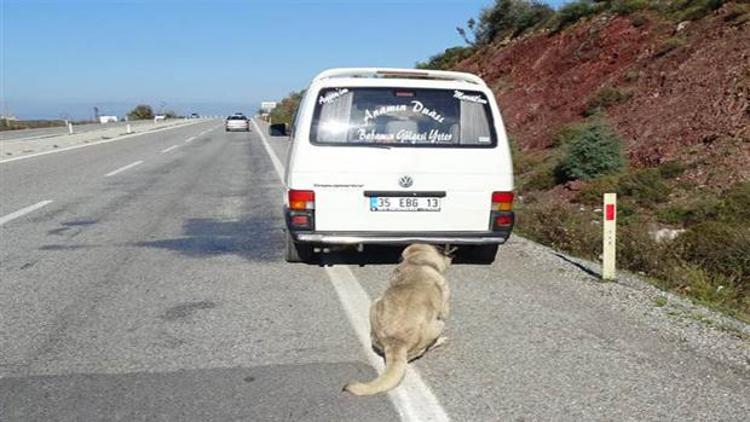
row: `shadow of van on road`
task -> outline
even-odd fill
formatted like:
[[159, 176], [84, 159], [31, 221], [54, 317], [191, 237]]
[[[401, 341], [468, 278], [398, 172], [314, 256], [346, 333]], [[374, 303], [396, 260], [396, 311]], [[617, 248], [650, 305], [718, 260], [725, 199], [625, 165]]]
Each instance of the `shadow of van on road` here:
[[249, 260], [263, 262], [283, 260], [285, 240], [283, 228], [279, 224], [278, 220], [270, 217], [264, 218], [249, 217], [239, 220], [226, 220], [207, 218], [198, 218], [188, 219], [183, 226], [183, 235], [175, 238], [144, 241], [135, 243], [134, 246], [166, 249], [175, 251], [185, 256], [198, 258], [225, 255], [236, 255]]

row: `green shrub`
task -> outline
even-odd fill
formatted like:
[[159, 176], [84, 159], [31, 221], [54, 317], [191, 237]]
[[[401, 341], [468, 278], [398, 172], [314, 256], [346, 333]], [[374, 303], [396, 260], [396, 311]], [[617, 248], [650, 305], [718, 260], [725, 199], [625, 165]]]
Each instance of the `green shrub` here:
[[676, 257], [667, 245], [658, 243], [651, 237], [646, 224], [618, 224], [617, 249], [617, 266], [636, 272], [642, 272], [657, 277], [664, 277], [676, 264]]
[[610, 175], [597, 178], [590, 181], [576, 194], [575, 201], [581, 203], [591, 205], [601, 205], [604, 193], [615, 193], [618, 191], [621, 175]]
[[517, 210], [517, 228], [520, 233], [538, 242], [587, 258], [596, 258], [601, 250], [602, 235], [601, 226], [594, 223], [596, 217], [589, 211], [583, 211], [562, 199], [548, 196], [533, 202], [520, 205]]
[[735, 225], [714, 221], [708, 221], [692, 226], [678, 238], [681, 257], [688, 262], [698, 265], [705, 270], [714, 273], [719, 273], [739, 281], [741, 288], [750, 290], [750, 228], [746, 225]]
[[697, 20], [707, 15], [713, 11], [719, 8], [729, 0], [677, 0], [670, 3], [672, 15], [675, 19], [680, 21], [689, 20]]
[[680, 47], [685, 46], [686, 42], [685, 38], [678, 36], [674, 36], [665, 40], [656, 50], [653, 54], [654, 57], [659, 57], [663, 56]]
[[459, 46], [446, 49], [443, 52], [430, 57], [428, 61], [424, 62], [418, 62], [415, 67], [419, 69], [448, 70], [452, 69], [457, 64], [471, 56], [475, 52], [475, 48], [471, 47], [463, 47]]
[[665, 184], [658, 169], [643, 169], [627, 175], [621, 178], [618, 188], [618, 194], [632, 198], [638, 205], [648, 208], [652, 208], [657, 204], [665, 202], [671, 192], [671, 188]]
[[685, 164], [679, 161], [673, 160], [674, 161], [663, 162], [658, 168], [659, 172], [663, 178], [668, 179], [673, 179], [680, 176], [685, 172], [686, 168]]
[[611, 106], [625, 102], [633, 96], [632, 92], [610, 87], [606, 87], [597, 91], [589, 101], [584, 112], [584, 116], [591, 116]]
[[285, 97], [270, 114], [271, 123], [284, 123], [291, 124], [295, 116], [298, 107], [305, 91], [299, 91], [297, 92], [292, 92]]
[[596, 13], [601, 9], [587, 0], [578, 0], [566, 4], [560, 8], [554, 16], [552, 30], [554, 32], [558, 32], [566, 27], [576, 23], [583, 18]]
[[730, 223], [741, 225], [750, 225], [750, 181], [738, 183], [722, 194], [722, 198], [717, 208], [718, 219]]
[[650, 2], [647, 0], [615, 0], [610, 2], [609, 6], [609, 10], [614, 13], [621, 15], [629, 15], [639, 10], [645, 9], [650, 6]]
[[154, 114], [152, 108], [148, 105], [143, 104], [139, 104], [129, 112], [127, 114], [129, 120], [146, 120], [154, 118]]
[[497, 38], [503, 36], [516, 36], [533, 27], [548, 20], [555, 12], [547, 5], [539, 1], [527, 0], [496, 0], [494, 4], [484, 9], [475, 24], [473, 19], [469, 21], [468, 28], [474, 30], [475, 45], [488, 45]]
[[578, 179], [587, 180], [619, 171], [624, 167], [625, 161], [622, 151], [622, 142], [620, 138], [606, 122], [601, 119], [596, 119], [592, 121], [577, 125], [564, 132], [565, 137], [562, 141], [566, 149], [566, 154], [557, 170], [558, 179], [564, 180], [574, 180]]

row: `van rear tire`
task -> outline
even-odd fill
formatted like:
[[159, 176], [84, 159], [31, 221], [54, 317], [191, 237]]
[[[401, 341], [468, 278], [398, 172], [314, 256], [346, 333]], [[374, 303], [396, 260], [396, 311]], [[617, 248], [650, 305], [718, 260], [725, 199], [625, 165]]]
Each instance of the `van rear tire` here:
[[498, 251], [499, 245], [495, 244], [488, 245], [466, 246], [459, 250], [460, 260], [467, 263], [488, 265], [494, 262]]
[[301, 244], [294, 241], [291, 235], [288, 232], [286, 237], [287, 237], [285, 258], [286, 262], [293, 263], [306, 263], [310, 261], [312, 257], [313, 253], [312, 246], [307, 244]]

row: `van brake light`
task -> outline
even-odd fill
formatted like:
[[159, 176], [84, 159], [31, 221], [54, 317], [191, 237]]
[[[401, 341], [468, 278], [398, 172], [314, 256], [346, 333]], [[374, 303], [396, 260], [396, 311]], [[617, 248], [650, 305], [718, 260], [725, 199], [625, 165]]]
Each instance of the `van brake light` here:
[[493, 192], [491, 198], [493, 211], [511, 211], [513, 206], [514, 194], [513, 192], [504, 192], [500, 191], [498, 192]]
[[288, 190], [289, 209], [296, 210], [311, 210], [315, 208], [315, 196], [314, 191], [304, 190]]

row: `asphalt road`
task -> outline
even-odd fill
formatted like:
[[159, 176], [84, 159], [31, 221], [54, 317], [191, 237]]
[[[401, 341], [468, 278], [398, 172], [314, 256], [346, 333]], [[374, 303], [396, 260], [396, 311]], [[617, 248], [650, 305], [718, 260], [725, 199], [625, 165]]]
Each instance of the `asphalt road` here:
[[630, 277], [602, 285], [592, 274], [596, 268], [517, 237], [502, 248], [493, 266], [456, 265], [448, 272], [453, 298], [447, 344], [413, 363], [407, 384], [393, 394], [359, 399], [340, 392], [345, 382], [375, 376], [374, 357], [362, 343], [366, 298], [379, 295], [393, 266], [392, 251], [369, 251], [360, 268], [355, 257], [334, 255], [325, 258], [333, 267], [286, 264], [283, 260], [284, 241], [281, 185], [269, 151], [283, 161], [288, 141], [282, 138], [261, 139], [258, 133], [225, 133], [217, 120], [0, 165], [0, 421], [306, 420], [326, 421], [453, 420], [469, 421], [544, 420], [747, 420], [750, 415], [750, 349], [744, 327], [667, 295], [668, 306], [655, 305], [652, 299], [661, 293]]

